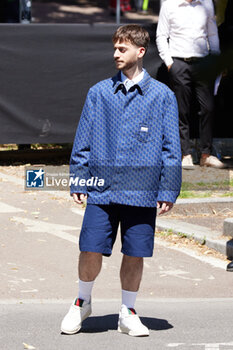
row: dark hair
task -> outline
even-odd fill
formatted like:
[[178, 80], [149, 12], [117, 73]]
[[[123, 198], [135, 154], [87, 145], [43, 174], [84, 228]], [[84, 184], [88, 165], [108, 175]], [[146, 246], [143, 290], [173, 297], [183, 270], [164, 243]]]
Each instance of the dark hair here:
[[138, 47], [144, 47], [147, 51], [150, 40], [150, 37], [148, 31], [144, 28], [139, 25], [135, 24], [128, 24], [130, 25], [126, 25], [120, 26], [114, 34], [112, 38], [112, 40], [114, 44], [119, 41], [120, 43], [124, 41], [127, 41], [134, 45]]

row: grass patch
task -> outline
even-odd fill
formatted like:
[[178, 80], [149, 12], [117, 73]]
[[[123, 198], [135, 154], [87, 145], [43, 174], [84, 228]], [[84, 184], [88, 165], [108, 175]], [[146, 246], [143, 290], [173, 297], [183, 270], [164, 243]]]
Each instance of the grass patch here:
[[226, 192], [228, 193], [224, 193], [219, 196], [221, 197], [233, 197], [233, 192]]
[[181, 191], [179, 197], [180, 198], [206, 198], [214, 196], [221, 197], [233, 197], [233, 179], [226, 180], [218, 182], [213, 182], [209, 183], [201, 181], [201, 182], [194, 183], [186, 182], [182, 182]]
[[217, 182], [202, 182], [204, 181], [192, 183], [186, 182], [182, 182], [182, 190], [193, 191], [201, 190], [199, 191], [208, 190], [212, 191], [221, 190], [230, 190], [233, 185], [233, 181], [232, 179], [230, 180], [231, 179]]
[[211, 191], [207, 192], [203, 192], [199, 191], [198, 192], [194, 191], [181, 190], [180, 194], [178, 198], [207, 198], [212, 196], [213, 194], [213, 192]]
[[233, 192], [225, 192], [209, 191], [205, 192], [197, 191], [182, 191], [182, 189], [178, 198], [184, 199], [191, 198], [202, 198], [219, 197], [233, 197]]

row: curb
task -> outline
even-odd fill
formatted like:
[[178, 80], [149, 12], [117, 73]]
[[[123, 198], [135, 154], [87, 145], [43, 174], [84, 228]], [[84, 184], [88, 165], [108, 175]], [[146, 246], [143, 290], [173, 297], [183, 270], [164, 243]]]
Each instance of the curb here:
[[224, 220], [223, 233], [225, 235], [232, 236], [233, 239], [233, 218], [228, 218]]
[[233, 197], [208, 197], [204, 198], [178, 198], [176, 201], [175, 205], [184, 204], [191, 204], [202, 203], [200, 204], [207, 203], [226, 203], [233, 202]]
[[189, 238], [191, 238], [198, 242], [207, 246], [225, 255], [230, 259], [233, 259], [233, 239], [231, 240], [223, 237], [221, 232], [211, 230], [207, 227], [192, 224], [188, 223], [184, 223], [183, 221], [178, 220], [174, 220], [163, 218], [157, 218], [156, 225], [157, 230], [164, 231], [171, 231], [176, 234], [180, 234], [180, 233], [185, 235]]

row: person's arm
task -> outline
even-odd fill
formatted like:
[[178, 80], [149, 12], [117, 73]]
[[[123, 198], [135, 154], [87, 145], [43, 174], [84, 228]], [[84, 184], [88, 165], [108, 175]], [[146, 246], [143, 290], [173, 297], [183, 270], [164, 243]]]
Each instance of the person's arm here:
[[161, 58], [169, 69], [173, 63], [173, 60], [170, 53], [168, 40], [170, 35], [170, 31], [169, 16], [166, 0], [162, 5], [159, 15], [159, 17], [156, 34], [156, 42], [159, 54]]
[[168, 203], [174, 203], [180, 192], [181, 184], [181, 177], [182, 173], [181, 162], [181, 152], [179, 130], [179, 123], [178, 108], [176, 99], [174, 94], [171, 90], [167, 90], [167, 95], [164, 100], [163, 127], [163, 134], [162, 157], [162, 164], [159, 187], [158, 197], [157, 201], [159, 206], [163, 205], [162, 206], [162, 213], [167, 211], [173, 206]]
[[208, 4], [207, 9], [208, 16], [207, 23], [207, 33], [209, 46], [209, 50], [211, 54], [220, 54], [220, 45], [219, 41], [218, 30], [215, 17], [213, 2], [211, 1], [210, 1], [206, 4]]
[[[91, 89], [90, 89], [87, 96], [80, 119], [76, 133], [70, 160], [70, 192], [73, 197], [75, 202], [80, 203], [83, 201], [84, 197], [79, 195], [86, 195], [87, 192], [85, 183], [89, 176], [88, 166], [90, 150], [90, 145], [92, 125], [92, 120], [94, 116], [94, 111], [93, 94]], [[83, 179], [85, 181], [79, 181]]]

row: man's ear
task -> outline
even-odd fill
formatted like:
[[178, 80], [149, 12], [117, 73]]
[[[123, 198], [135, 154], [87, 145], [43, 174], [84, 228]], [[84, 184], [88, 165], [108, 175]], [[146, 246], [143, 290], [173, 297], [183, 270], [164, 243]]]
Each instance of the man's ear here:
[[141, 58], [145, 55], [146, 51], [144, 47], [140, 47], [138, 51], [138, 58]]

